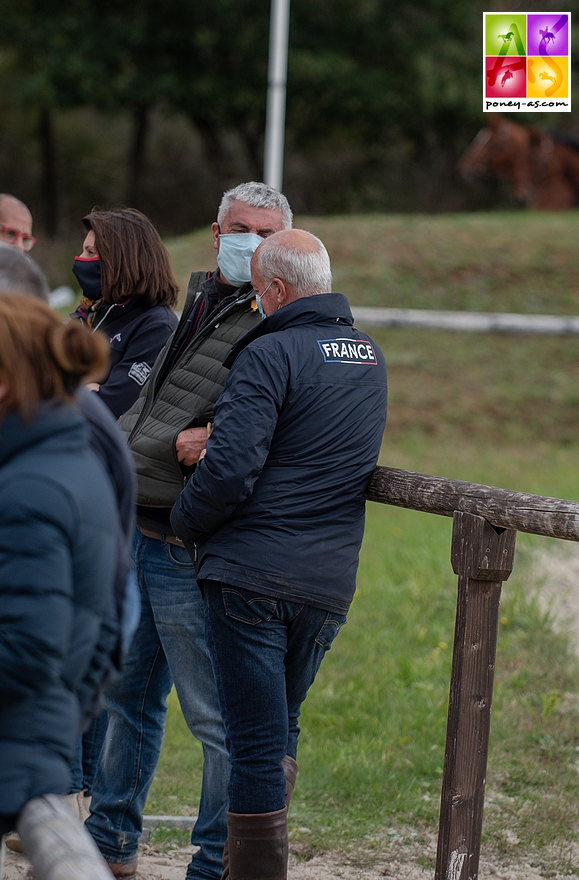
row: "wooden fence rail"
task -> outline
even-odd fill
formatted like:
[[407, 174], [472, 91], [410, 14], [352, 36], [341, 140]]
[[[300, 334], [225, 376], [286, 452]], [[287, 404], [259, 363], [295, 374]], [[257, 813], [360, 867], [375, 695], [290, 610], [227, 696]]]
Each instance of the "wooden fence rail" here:
[[456, 510], [481, 516], [497, 528], [507, 528], [534, 534], [579, 542], [579, 503], [559, 499], [516, 492], [474, 483], [379, 466], [374, 471], [367, 490], [366, 496], [369, 500], [406, 508], [452, 517]]
[[510, 491], [498, 488], [391, 468], [376, 467], [366, 493], [367, 500], [453, 517], [451, 560], [454, 572], [458, 575], [458, 595], [453, 654], [435, 880], [475, 880], [478, 875], [486, 773], [501, 588], [513, 569], [516, 530], [579, 542], [579, 503]]

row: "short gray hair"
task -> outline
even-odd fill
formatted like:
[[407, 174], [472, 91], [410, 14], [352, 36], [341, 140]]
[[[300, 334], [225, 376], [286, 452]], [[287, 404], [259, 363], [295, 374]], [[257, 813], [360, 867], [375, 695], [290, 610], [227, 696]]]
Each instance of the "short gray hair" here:
[[332, 276], [329, 256], [325, 247], [319, 238], [308, 232], [315, 247], [311, 250], [305, 250], [297, 245], [289, 245], [277, 242], [276, 237], [265, 239], [256, 252], [255, 270], [266, 286], [275, 276], [288, 283], [295, 291], [298, 297], [302, 297], [331, 292], [332, 288]]
[[282, 193], [262, 182], [252, 181], [240, 184], [224, 193], [220, 204], [217, 216], [217, 223], [221, 225], [235, 201], [239, 201], [252, 207], [278, 210], [282, 215], [284, 223], [284, 229], [292, 228], [293, 213], [286, 197]]
[[34, 261], [15, 247], [0, 243], [0, 293], [6, 293], [19, 292], [34, 296], [48, 303], [50, 289], [46, 277]]

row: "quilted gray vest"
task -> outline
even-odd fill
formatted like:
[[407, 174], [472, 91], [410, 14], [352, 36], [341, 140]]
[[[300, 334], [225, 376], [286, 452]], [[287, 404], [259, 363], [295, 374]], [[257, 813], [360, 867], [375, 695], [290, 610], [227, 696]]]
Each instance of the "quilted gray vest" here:
[[217, 307], [206, 324], [196, 333], [184, 353], [159, 384], [158, 377], [163, 374], [163, 366], [172, 348], [172, 341], [178, 336], [192, 309], [198, 291], [206, 277], [206, 273], [193, 273], [189, 282], [188, 295], [179, 325], [158, 357], [148, 380], [135, 404], [120, 418], [119, 425], [127, 439], [135, 461], [137, 476], [137, 504], [151, 507], [172, 507], [186, 480], [187, 473], [177, 460], [175, 444], [177, 436], [184, 429], [202, 426], [213, 420], [213, 405], [221, 393], [229, 372], [222, 365], [234, 343], [261, 319], [254, 306], [255, 294], [247, 285], [240, 290], [240, 297], [222, 307]]

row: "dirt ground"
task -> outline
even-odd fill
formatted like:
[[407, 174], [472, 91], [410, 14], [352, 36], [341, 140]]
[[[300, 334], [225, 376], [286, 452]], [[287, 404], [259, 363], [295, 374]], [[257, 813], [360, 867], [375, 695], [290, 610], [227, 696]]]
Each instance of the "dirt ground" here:
[[[428, 880], [434, 876], [434, 862], [436, 855], [436, 835], [426, 836], [405, 826], [386, 830], [382, 840], [364, 841], [347, 853], [317, 855], [310, 857], [290, 842], [290, 859], [288, 880], [330, 880], [334, 878], [353, 880]], [[557, 553], [544, 554], [535, 558], [533, 567], [537, 577], [540, 601], [545, 608], [549, 608], [556, 624], [575, 634], [579, 651], [579, 544], [559, 544]], [[517, 852], [517, 840], [511, 840], [505, 852], [481, 852], [479, 875], [483, 880], [562, 880], [573, 875], [542, 869], [534, 863], [532, 854]], [[193, 850], [191, 846], [164, 852], [156, 850], [153, 844], [140, 847], [138, 880], [183, 880]], [[25, 856], [6, 851], [3, 880], [30, 880], [30, 866]], [[574, 864], [579, 861], [579, 844], [569, 844], [568, 854]]]
[[[335, 877], [350, 880], [430, 880], [434, 874], [434, 867], [424, 867], [425, 857], [433, 864], [436, 852], [436, 842], [434, 838], [429, 842], [413, 840], [408, 835], [392, 845], [384, 841], [384, 847], [377, 850], [375, 844], [371, 851], [362, 847], [348, 855], [337, 858], [331, 854], [317, 855], [310, 859], [305, 860], [291, 853], [287, 880], [330, 880]], [[552, 871], [543, 871], [523, 854], [506, 854], [489, 856], [482, 853], [481, 858], [479, 876], [485, 880], [569, 880], [569, 874], [558, 874]], [[191, 847], [160, 853], [150, 846], [144, 846], [140, 850], [138, 880], [184, 880], [186, 870], [192, 851]], [[4, 880], [30, 880], [29, 864], [24, 856], [6, 852]], [[579, 855], [579, 847], [575, 854]]]

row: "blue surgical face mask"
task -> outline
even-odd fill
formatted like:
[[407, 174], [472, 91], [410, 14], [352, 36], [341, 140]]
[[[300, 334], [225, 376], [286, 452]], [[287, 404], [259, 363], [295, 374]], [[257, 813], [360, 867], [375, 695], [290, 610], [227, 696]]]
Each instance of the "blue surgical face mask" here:
[[87, 298], [94, 301], [100, 299], [101, 295], [101, 267], [99, 258], [75, 257], [72, 269], [73, 273], [79, 281], [83, 295]]
[[263, 309], [261, 302], [261, 298], [259, 294], [256, 294], [256, 304], [262, 320], [266, 318], [267, 316]]
[[217, 257], [217, 264], [223, 278], [233, 286], [238, 287], [251, 280], [251, 273], [250, 264], [252, 255], [263, 239], [254, 233], [233, 233], [231, 234], [221, 234], [219, 238], [219, 249]]
[[265, 295], [273, 283], [273, 279], [269, 284], [264, 290], [261, 295], [256, 292], [256, 302], [259, 312], [263, 321], [267, 316], [262, 306], [261, 299], [262, 296]]

